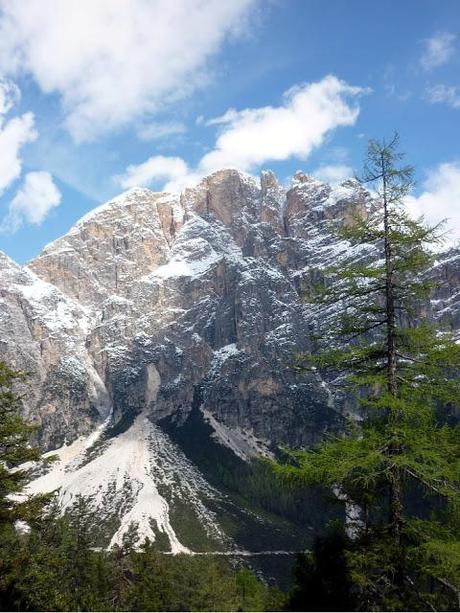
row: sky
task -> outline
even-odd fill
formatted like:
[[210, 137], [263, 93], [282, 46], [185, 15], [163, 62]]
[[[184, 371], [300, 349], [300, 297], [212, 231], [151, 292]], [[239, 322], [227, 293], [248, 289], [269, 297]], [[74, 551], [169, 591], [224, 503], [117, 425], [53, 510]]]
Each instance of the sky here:
[[407, 161], [415, 166], [417, 184], [407, 203], [433, 223], [448, 217], [452, 242], [460, 239], [460, 4], [458, 0], [391, 0], [375, 3], [364, 0], [73, 0], [0, 0], [0, 249], [21, 264], [36, 256], [46, 244], [62, 235], [86, 212], [135, 185], [176, 191], [197, 183], [203, 176], [223, 167], [237, 168], [256, 176], [263, 169], [271, 168], [285, 184], [297, 169], [336, 185], [362, 168], [368, 139], [390, 138], [398, 130]]

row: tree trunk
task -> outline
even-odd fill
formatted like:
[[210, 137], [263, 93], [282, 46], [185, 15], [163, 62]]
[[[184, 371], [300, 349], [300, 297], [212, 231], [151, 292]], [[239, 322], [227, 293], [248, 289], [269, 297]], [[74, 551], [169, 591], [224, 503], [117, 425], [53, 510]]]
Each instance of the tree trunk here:
[[[383, 204], [384, 208], [384, 244], [386, 279], [385, 304], [387, 323], [387, 388], [391, 396], [396, 397], [398, 392], [397, 380], [395, 293], [392, 258], [393, 258], [390, 230], [387, 183], [387, 169], [382, 155]], [[388, 451], [389, 459], [389, 520], [391, 533], [394, 540], [398, 558], [396, 565], [394, 581], [396, 585], [402, 585], [404, 581], [401, 544], [403, 507], [402, 500], [402, 491], [401, 474], [393, 459], [400, 451], [399, 445], [396, 439], [396, 433], [392, 433]], [[390, 432], [398, 423], [398, 411], [390, 407], [389, 416]]]
[[383, 173], [383, 193], [384, 215], [384, 245], [385, 259], [386, 281], [386, 290], [385, 294], [386, 302], [387, 336], [387, 380], [388, 390], [392, 396], [397, 396], [396, 364], [396, 331], [394, 283], [392, 265], [392, 247], [390, 237], [390, 232], [389, 215], [387, 197], [387, 185], [386, 172], [384, 168]]

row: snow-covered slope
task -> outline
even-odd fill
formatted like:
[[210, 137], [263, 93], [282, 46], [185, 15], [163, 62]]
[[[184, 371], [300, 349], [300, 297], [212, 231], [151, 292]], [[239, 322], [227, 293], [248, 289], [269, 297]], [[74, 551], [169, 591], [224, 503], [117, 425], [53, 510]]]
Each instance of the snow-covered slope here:
[[[168, 542], [173, 551], [198, 548], [179, 534], [185, 506], [204, 530], [198, 540], [222, 544], [228, 537], [216, 518], [231, 502], [210, 483], [205, 457], [199, 467], [191, 450], [198, 431], [204, 442], [243, 463], [278, 444], [307, 445], [339, 426], [346, 408], [316, 373], [300, 374], [291, 368], [294, 354], [312, 348], [311, 327], [315, 319], [329, 315], [305, 302], [305, 295], [327, 266], [345, 259], [367, 257], [366, 249], [355, 249], [331, 236], [330, 222], [346, 223], [357, 209], [363, 214], [373, 206], [371, 195], [352, 179], [334, 188], [298, 172], [286, 192], [271, 172], [264, 172], [258, 180], [233, 170], [222, 170], [181, 194], [154, 193], [147, 189], [134, 188], [85, 216], [64, 236], [49, 245], [23, 270], [2, 255], [0, 275], [0, 341], [7, 360], [34, 373], [33, 391], [29, 394], [26, 412], [42, 425], [40, 442], [47, 451], [59, 448], [60, 463], [30, 486], [36, 491], [59, 487], [64, 506], [82, 494], [107, 513], [104, 543], [120, 541], [131, 520], [139, 524], [142, 535]], [[446, 278], [446, 283], [427, 308], [427, 314], [459, 326], [458, 291], [460, 257], [458, 252], [441, 255], [433, 274]], [[96, 430], [101, 435], [96, 443], [91, 438]]]

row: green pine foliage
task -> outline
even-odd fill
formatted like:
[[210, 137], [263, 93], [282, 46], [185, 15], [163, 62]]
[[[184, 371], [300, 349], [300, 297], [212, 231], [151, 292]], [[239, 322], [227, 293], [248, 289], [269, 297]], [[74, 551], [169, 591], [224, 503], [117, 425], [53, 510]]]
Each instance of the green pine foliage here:
[[216, 556], [165, 555], [157, 550], [154, 543], [146, 542], [140, 550], [134, 550], [133, 543], [137, 541], [135, 525], [127, 534], [122, 545], [109, 551], [99, 550], [91, 546], [91, 534], [97, 521], [86, 502], [80, 498], [71, 512], [61, 516], [55, 505], [48, 511], [47, 518], [39, 530], [33, 530], [21, 547], [22, 568], [16, 582], [14, 601], [10, 601], [10, 610], [61, 611], [232, 611], [252, 611], [279, 610], [286, 599], [281, 592], [264, 584], [248, 569], [234, 570], [223, 558]]
[[432, 248], [440, 242], [440, 227], [429, 228], [422, 219], [413, 220], [404, 209], [404, 200], [412, 186], [413, 168], [402, 165], [397, 136], [390, 143], [370, 141], [362, 182], [371, 183], [377, 195], [374, 208], [334, 230], [358, 249], [362, 257], [326, 272], [326, 280], [316, 292], [316, 301], [324, 305], [327, 315], [318, 330], [318, 353], [299, 357], [299, 368], [316, 369], [333, 384], [341, 386], [358, 402], [362, 420], [350, 422], [343, 436], [335, 437], [312, 449], [290, 451], [288, 461], [274, 468], [287, 481], [302, 484], [323, 484], [333, 488], [342, 504], [359, 511], [359, 518], [348, 522], [348, 530], [354, 537], [347, 546], [347, 563], [362, 607], [374, 610], [439, 610], [458, 606], [460, 587], [459, 509], [460, 505], [460, 462], [459, 429], [447, 418], [450, 407], [458, 406], [459, 392], [460, 347], [450, 333], [430, 325], [423, 317], [423, 310], [434, 286], [427, 273], [434, 257]]
[[192, 556], [183, 554], [176, 556], [165, 556], [157, 552], [155, 548], [148, 543], [141, 554], [134, 555], [132, 584], [128, 597], [132, 610], [182, 611], [187, 610], [221, 611], [248, 610], [255, 611], [272, 610], [272, 603], [277, 603], [275, 590], [271, 590], [261, 583], [251, 571], [244, 569], [233, 573], [224, 560], [211, 556]]
[[20, 569], [21, 560], [17, 553], [20, 547], [20, 535], [18, 528], [20, 522], [25, 526], [32, 526], [39, 522], [44, 505], [49, 501], [49, 497], [41, 496], [27, 497], [21, 494], [30, 472], [23, 466], [27, 463], [35, 463], [40, 460], [40, 451], [30, 445], [30, 438], [35, 429], [22, 418], [19, 411], [21, 399], [18, 389], [26, 382], [26, 374], [9, 368], [5, 363], [0, 362], [0, 551], [0, 601], [6, 608], [13, 593], [15, 580]]
[[20, 415], [19, 411], [21, 396], [16, 389], [27, 380], [25, 373], [13, 370], [4, 363], [0, 361], [0, 531], [6, 530], [18, 520], [28, 521], [33, 519], [43, 500], [35, 498], [24, 499], [17, 496], [21, 493], [29, 474], [28, 470], [20, 466], [28, 462], [37, 462], [40, 458], [40, 453], [38, 449], [30, 445], [30, 438], [36, 428], [25, 421]]

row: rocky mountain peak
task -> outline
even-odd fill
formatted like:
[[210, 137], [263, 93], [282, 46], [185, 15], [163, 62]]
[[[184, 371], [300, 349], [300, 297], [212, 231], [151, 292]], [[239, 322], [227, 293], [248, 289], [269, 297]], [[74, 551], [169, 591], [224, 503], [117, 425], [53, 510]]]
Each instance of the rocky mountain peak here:
[[128, 293], [133, 281], [166, 262], [169, 249], [175, 235], [184, 222], [184, 215], [180, 205], [178, 195], [157, 193], [141, 188], [135, 188], [99, 207], [82, 218], [66, 235], [47, 246], [39, 256], [30, 263], [30, 268], [40, 276], [81, 302], [90, 305], [102, 301], [109, 295], [124, 295]]
[[263, 170], [260, 175], [260, 183], [262, 195], [264, 197], [272, 193], [277, 192], [284, 193], [284, 190], [278, 181], [275, 174], [270, 170]]
[[[69, 505], [76, 492], [89, 496], [97, 490], [93, 503], [114, 513], [107, 525], [120, 524], [107, 542], [118, 542], [132, 519], [142, 525], [145, 535], [154, 538], [151, 520], [167, 535], [174, 551], [185, 551], [175, 534], [169, 508], [181, 499], [212, 527], [214, 519], [203, 503], [203, 496], [218, 496], [190, 457], [195, 440], [233, 461], [244, 462], [256, 454], [268, 454], [277, 444], [308, 445], [338, 428], [349, 407], [343, 397], [334, 393], [316, 372], [300, 374], [291, 368], [294, 355], [313, 348], [311, 333], [317, 319], [328, 315], [317, 306], [305, 303], [304, 294], [330, 264], [364, 254], [333, 234], [330, 222], [346, 223], [356, 209], [364, 213], [374, 204], [371, 194], [352, 179], [334, 188], [298, 172], [287, 194], [272, 172], [263, 172], [259, 181], [233, 169], [216, 172], [181, 194], [158, 193], [142, 188], [132, 189], [84, 216], [67, 234], [50, 244], [26, 267], [20, 267], [0, 252], [0, 347], [5, 360], [34, 374], [24, 411], [41, 426], [39, 441], [44, 449], [59, 449], [62, 461], [36, 488], [62, 487], [62, 500]], [[460, 260], [458, 252], [440, 257], [432, 273], [449, 281], [427, 310], [429, 317], [450, 318], [453, 327], [458, 324], [458, 284]], [[145, 507], [144, 495], [156, 504]], [[124, 486], [130, 493], [126, 502]]]
[[320, 181], [319, 181], [312, 176], [305, 173], [301, 170], [297, 170], [294, 174], [291, 182], [293, 187], [304, 184], [320, 183]]
[[[295, 374], [286, 369], [293, 351], [309, 346], [308, 327], [298, 289], [299, 271], [308, 265], [310, 246], [286, 237], [285, 214], [289, 215], [290, 197], [270, 172], [263, 173], [260, 182], [233, 169], [216, 172], [182, 194], [157, 193], [141, 188], [130, 190], [84, 216], [66, 235], [46, 247], [27, 269], [57, 291], [68, 309], [79, 308], [79, 327], [61, 331], [49, 346], [37, 331], [26, 342], [41, 343], [42, 360], [57, 368], [56, 347], [78, 345], [78, 360], [83, 373], [82, 392], [88, 410], [97, 422], [102, 413], [96, 406], [106, 404], [104, 393], [110, 397], [115, 421], [128, 411], [138, 412], [143, 405], [152, 366], [160, 381], [158, 394], [151, 408], [157, 418], [190, 411], [195, 385], [208, 380], [204, 403], [206, 410], [230, 427], [251, 429], [268, 442], [298, 436], [296, 409], [300, 401]], [[276, 398], [282, 398], [285, 406], [284, 427], [275, 420], [250, 417], [245, 406], [268, 406], [268, 397], [276, 413]], [[312, 194], [299, 188], [297, 198], [301, 204], [297, 221], [306, 223], [313, 207]], [[63, 425], [55, 417], [46, 422], [49, 430], [43, 439], [49, 442], [65, 435]], [[221, 368], [233, 382], [231, 394], [221, 403]], [[100, 400], [89, 390], [98, 378], [105, 388]], [[65, 410], [61, 418], [73, 424], [79, 422], [77, 413], [68, 414]], [[225, 351], [218, 361], [214, 353], [233, 346], [236, 351]], [[302, 436], [312, 437], [315, 427], [309, 425]], [[48, 376], [56, 377], [43, 368], [43, 387]], [[287, 363], [280, 371], [281, 354]], [[314, 250], [317, 259], [321, 252], [316, 243]], [[253, 360], [258, 372], [251, 373]], [[318, 399], [325, 393], [318, 387]], [[238, 372], [244, 362], [244, 374]]]
[[214, 218], [228, 228], [237, 229], [244, 225], [245, 217], [249, 216], [253, 220], [257, 214], [259, 195], [260, 189], [255, 180], [250, 176], [233, 169], [225, 169], [216, 172], [203, 179], [196, 187], [186, 189], [181, 200], [185, 210], [196, 213], [202, 216]]

